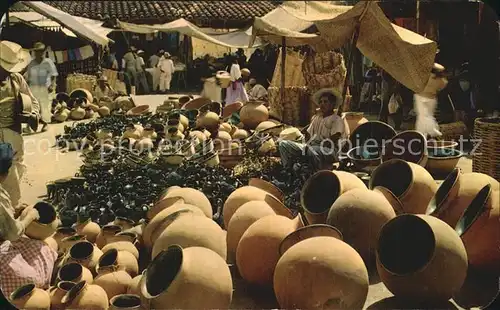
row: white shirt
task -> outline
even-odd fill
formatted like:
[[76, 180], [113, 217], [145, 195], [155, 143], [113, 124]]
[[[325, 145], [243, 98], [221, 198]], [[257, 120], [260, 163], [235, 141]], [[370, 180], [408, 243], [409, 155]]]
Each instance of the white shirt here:
[[171, 74], [175, 72], [175, 69], [173, 61], [171, 59], [167, 59], [163, 57], [159, 60], [158, 66], [162, 72], [163, 73], [167, 74]]
[[313, 140], [320, 141], [330, 138], [337, 133], [341, 133], [341, 138], [346, 138], [346, 130], [344, 121], [341, 117], [336, 114], [333, 114], [327, 117], [323, 117], [320, 113], [312, 117], [311, 123], [307, 130]]
[[230, 71], [231, 79], [232, 83], [233, 82], [240, 79], [242, 76], [239, 64], [232, 64]]
[[145, 64], [144, 60], [141, 56], [137, 56], [136, 61], [136, 69], [138, 72], [142, 72], [143, 70], [143, 66], [145, 66]]

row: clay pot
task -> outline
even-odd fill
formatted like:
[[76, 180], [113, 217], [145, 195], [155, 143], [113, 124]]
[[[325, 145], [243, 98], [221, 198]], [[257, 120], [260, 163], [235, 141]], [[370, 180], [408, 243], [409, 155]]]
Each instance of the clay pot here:
[[264, 102], [258, 101], [249, 101], [241, 108], [240, 113], [240, 118], [241, 122], [246, 126], [244, 127], [251, 129], [255, 129], [260, 123], [268, 120], [269, 116], [269, 112], [267, 108], [264, 104]]
[[219, 125], [219, 131], [223, 131], [228, 133], [230, 134], [232, 130], [232, 128], [230, 124], [228, 123], [223, 123]]
[[382, 160], [385, 161], [396, 158], [417, 164], [425, 168], [428, 158], [427, 141], [424, 135], [417, 131], [409, 130], [399, 133], [384, 145], [384, 151], [382, 155]]
[[211, 206], [210, 202], [206, 196], [202, 192], [192, 188], [177, 188], [179, 189], [174, 189], [166, 194], [164, 197], [166, 198], [175, 197], [179, 197], [184, 199], [185, 203], [199, 207], [204, 213], [208, 218], [212, 218], [213, 214], [212, 206]]
[[94, 280], [94, 284], [98, 285], [103, 288], [106, 292], [108, 298], [112, 298], [117, 295], [124, 294], [126, 293], [128, 287], [132, 280], [132, 278], [125, 270], [120, 268], [112, 262], [107, 263], [104, 261], [108, 259], [104, 258], [103, 260], [100, 260], [100, 265], [98, 269], [98, 274]]
[[347, 112], [342, 114], [343, 117], [347, 123], [349, 130], [350, 134], [351, 133], [357, 128], [361, 125], [369, 121], [364, 117], [364, 113], [360, 112]]
[[460, 159], [464, 154], [461, 151], [450, 148], [444, 148], [442, 149], [437, 149], [429, 152], [429, 156], [425, 167], [432, 175], [438, 177], [442, 176], [446, 176], [454, 170], [458, 163]]
[[114, 221], [112, 223], [108, 223], [111, 224], [116, 225], [122, 228], [122, 230], [126, 230], [131, 228], [135, 226], [135, 222], [127, 218], [123, 217], [116, 217]]
[[33, 284], [26, 284], [16, 289], [10, 296], [9, 301], [13, 305], [18, 309], [34, 310], [37, 309], [50, 309], [50, 297], [48, 292], [44, 290], [38, 288]]
[[137, 295], [126, 294], [122, 294], [120, 295], [114, 296], [114, 297], [110, 299], [110, 310], [139, 310], [144, 309], [141, 304], [141, 298]]
[[78, 107], [73, 108], [70, 113], [70, 118], [74, 120], [81, 120], [85, 118], [85, 114], [86, 114], [85, 110], [80, 106], [76, 106]]
[[87, 241], [81, 241], [74, 244], [70, 249], [68, 253], [68, 262], [76, 262], [89, 269], [93, 274], [96, 270], [96, 267], [99, 259], [103, 253], [98, 247]]
[[225, 261], [227, 256], [226, 236], [223, 230], [211, 219], [202, 216], [196, 215], [190, 212], [186, 213], [181, 210], [168, 216], [165, 220], [171, 222], [163, 231], [156, 240], [153, 245], [152, 254], [152, 258], [155, 258], [161, 251], [166, 249], [171, 245], [177, 244], [184, 248], [193, 247], [204, 247], [210, 249], [220, 255]]
[[279, 258], [279, 248], [280, 244], [285, 238], [288, 235], [297, 229], [303, 226], [292, 220], [286, 217], [277, 215], [271, 215], [261, 218], [248, 227], [241, 238], [237, 247], [236, 256], [236, 264], [241, 276], [249, 283], [264, 286], [271, 286], [273, 279], [273, 273]]
[[95, 243], [98, 235], [100, 234], [101, 230], [100, 226], [89, 218], [82, 223], [78, 223], [74, 226], [76, 230], [79, 235], [84, 235], [86, 239], [90, 242]]
[[499, 260], [500, 262], [500, 231], [499, 227], [500, 217], [500, 195], [498, 191], [493, 191], [491, 185], [487, 183], [479, 192], [467, 208], [458, 222], [456, 228], [465, 246], [470, 266], [480, 270], [490, 271], [496, 274], [500, 271]]
[[396, 217], [387, 223], [380, 232], [377, 250], [377, 269], [380, 277], [385, 285], [395, 296], [405, 298], [409, 300], [436, 301], [447, 300], [460, 289], [466, 277], [467, 271], [467, 255], [464, 245], [459, 236], [451, 227], [444, 222], [432, 216], [405, 214]]
[[366, 185], [357, 177], [353, 174], [340, 171], [330, 171], [324, 170], [316, 173], [309, 178], [304, 185], [301, 192], [301, 204], [304, 209], [304, 214], [306, 219], [309, 224], [322, 224], [326, 223], [328, 212], [332, 205], [339, 196], [348, 191], [355, 188], [366, 189]]
[[283, 202], [285, 197], [284, 193], [281, 190], [271, 183], [261, 179], [257, 178], [251, 178], [248, 183], [249, 186], [252, 186], [263, 190], [267, 192], [278, 199], [279, 201]]
[[264, 138], [260, 141], [261, 143], [257, 150], [259, 154], [266, 154], [276, 152], [276, 144], [273, 138], [269, 135], [266, 135], [268, 136]]
[[128, 273], [131, 277], [135, 277], [138, 273], [139, 269], [138, 262], [137, 258], [131, 253], [127, 251], [114, 249], [113, 248], [107, 250], [100, 259], [96, 268], [99, 273], [99, 268], [104, 267], [112, 266], [119, 270], [123, 270]]
[[62, 304], [62, 299], [66, 294], [76, 283], [67, 281], [62, 281], [57, 284], [57, 285], [50, 288], [48, 292], [49, 292], [50, 298], [50, 309], [53, 310], [61, 310], [65, 309], [63, 302]]
[[165, 197], [162, 195], [158, 201], [148, 210], [146, 214], [146, 218], [150, 221], [158, 214], [162, 211], [174, 205], [179, 204], [184, 204], [185, 202], [183, 198], [179, 197], [162, 198]]
[[[441, 184], [432, 199], [427, 210], [427, 214], [437, 217], [449, 224], [454, 229], [465, 209], [469, 206], [480, 191], [486, 185], [491, 184], [493, 192], [498, 192], [500, 188], [499, 182], [486, 174], [478, 173], [463, 173], [459, 168], [455, 168]], [[486, 203], [491, 206], [491, 198], [495, 195], [491, 195]]]
[[368, 272], [359, 254], [351, 247], [340, 239], [340, 234], [331, 227], [329, 232], [325, 225], [313, 225], [301, 229], [289, 235], [282, 243], [288, 243], [287, 248], [277, 264], [274, 275], [274, 289], [280, 308], [289, 309], [310, 309], [317, 308], [340, 309], [361, 309], [366, 301], [369, 285]]
[[63, 109], [62, 109], [58, 112], [54, 114], [53, 118], [58, 122], [64, 122], [69, 118], [70, 110], [65, 108]]
[[57, 278], [61, 281], [64, 281], [77, 283], [81, 281], [85, 281], [88, 283], [92, 284], [93, 280], [93, 276], [90, 270], [78, 263], [70, 262], [71, 263], [64, 264], [59, 270]]
[[392, 159], [383, 163], [373, 171], [370, 181], [370, 189], [378, 186], [382, 186], [388, 189], [398, 197], [402, 204], [405, 213], [417, 214], [421, 214], [425, 213], [426, 209], [437, 190], [438, 186], [430, 174], [422, 167], [416, 164], [397, 159]]
[[56, 241], [53, 237], [49, 237], [45, 239], [42, 241], [46, 244], [57, 253], [58, 251], [58, 245]]
[[38, 220], [31, 222], [25, 230], [25, 234], [32, 239], [43, 240], [51, 236], [55, 233], [58, 226], [59, 222], [55, 208], [51, 204], [44, 202], [37, 202], [33, 207], [38, 211], [40, 218]]
[[107, 295], [104, 289], [97, 285], [88, 284], [87, 282], [81, 281], [71, 288], [71, 290], [63, 297], [62, 302], [66, 305], [67, 309], [84, 310], [90, 309], [97, 310], [107, 310], [109, 307], [109, 303]]
[[242, 129], [238, 129], [232, 134], [232, 138], [236, 140], [244, 140], [248, 138], [249, 136], [248, 132], [246, 130]]
[[207, 130], [211, 131], [216, 129], [219, 128], [219, 124], [220, 120], [219, 119], [219, 115], [214, 112], [210, 111], [206, 111], [208, 112], [202, 114], [198, 116], [198, 120], [197, 123], [200, 127], [204, 127], [208, 129]]
[[120, 232], [111, 237], [108, 238], [108, 243], [102, 248], [103, 254], [111, 249], [115, 249], [119, 251], [126, 251], [130, 253], [137, 259], [139, 259], [139, 252], [137, 248], [137, 237], [135, 234], [126, 232]]
[[65, 253], [75, 244], [79, 242], [84, 241], [86, 240], [85, 236], [81, 235], [75, 235], [69, 237], [63, 238], [59, 244], [58, 251], [60, 253]]
[[384, 196], [376, 192], [366, 189], [353, 189], [341, 195], [335, 202], [334, 202], [329, 211], [326, 223], [336, 228], [342, 233], [344, 241], [351, 246], [358, 252], [369, 269], [375, 266], [375, 252], [380, 231], [385, 224], [396, 216], [393, 208]]
[[202, 132], [197, 130], [194, 130], [189, 133], [190, 138], [195, 139], [195, 144], [197, 144], [201, 143], [206, 140], [207, 140], [207, 136]]
[[122, 136], [122, 138], [130, 138], [136, 140], [140, 139], [142, 136], [142, 131], [133, 124], [129, 124], [126, 129]]
[[129, 284], [128, 288], [127, 289], [127, 294], [132, 294], [142, 296], [141, 294], [140, 283], [143, 276], [146, 271], [145, 269], [142, 273], [143, 274], [138, 275], [132, 279], [132, 280]]
[[101, 249], [108, 243], [108, 238], [113, 236], [117, 233], [121, 232], [123, 230], [120, 226], [112, 224], [104, 225], [101, 231], [97, 237], [95, 243], [98, 248]]
[[173, 245], [158, 254], [149, 266], [141, 281], [141, 293], [150, 303], [151, 309], [228, 309], [231, 303], [233, 287], [229, 268], [224, 260], [214, 252], [206, 248], [198, 247], [183, 248], [177, 245]]
[[56, 231], [56, 232], [52, 237], [56, 242], [58, 245], [58, 247], [60, 247], [62, 239], [72, 236], [76, 234], [76, 230], [74, 228], [70, 227], [59, 227]]
[[378, 186], [373, 189], [373, 191], [382, 195], [391, 205], [396, 215], [399, 215], [404, 213], [402, 204], [399, 200], [391, 191], [386, 188], [381, 186]]

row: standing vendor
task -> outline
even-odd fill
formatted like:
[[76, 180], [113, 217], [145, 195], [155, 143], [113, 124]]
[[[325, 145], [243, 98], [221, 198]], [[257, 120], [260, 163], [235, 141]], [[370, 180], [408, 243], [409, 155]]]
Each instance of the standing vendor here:
[[165, 93], [169, 91], [170, 91], [170, 89], [172, 78], [173, 73], [174, 75], [175, 69], [174, 64], [171, 58], [171, 57], [170, 53], [166, 52], [164, 54], [159, 61], [158, 66], [160, 70], [160, 83], [159, 87], [161, 93]]
[[[0, 142], [11, 144], [14, 152], [12, 165], [6, 178], [2, 180], [1, 185], [6, 190], [10, 197], [11, 203], [15, 208], [19, 204], [20, 198], [20, 181], [25, 170], [25, 166], [23, 162], [24, 150], [24, 142], [21, 133], [22, 123], [29, 123], [32, 128], [36, 128], [38, 124], [40, 106], [37, 100], [33, 95], [27, 83], [20, 73], [27, 66], [31, 59], [29, 52], [23, 49], [18, 44], [8, 41], [0, 41]], [[18, 98], [20, 93], [26, 95], [31, 99], [31, 113], [26, 113], [20, 112]]]
[[56, 79], [58, 73], [54, 63], [50, 58], [45, 57], [46, 45], [40, 42], [36, 42], [33, 49], [36, 58], [30, 62], [25, 73], [27, 81], [34, 96], [37, 98], [40, 105], [40, 110], [41, 116], [40, 123], [43, 124], [42, 131], [46, 131], [49, 123], [51, 122], [51, 106], [52, 102], [51, 97], [51, 93], [54, 93], [56, 88]]
[[226, 93], [225, 104], [228, 105], [238, 101], [245, 103], [249, 101], [248, 95], [244, 87], [242, 79], [242, 75], [240, 67], [238, 63], [238, 58], [234, 57], [233, 56], [232, 63], [230, 70], [231, 80], [231, 85], [226, 89]]

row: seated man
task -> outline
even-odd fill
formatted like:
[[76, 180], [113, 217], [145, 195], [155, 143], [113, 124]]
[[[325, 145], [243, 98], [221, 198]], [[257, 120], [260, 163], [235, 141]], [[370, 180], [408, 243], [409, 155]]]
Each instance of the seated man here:
[[251, 78], [248, 83], [248, 95], [250, 99], [255, 100], [264, 100], [267, 96], [267, 89], [260, 84], [257, 84], [257, 80], [255, 78]]
[[340, 148], [339, 142], [341, 138], [347, 138], [347, 130], [344, 121], [341, 117], [334, 113], [334, 109], [341, 103], [340, 95], [332, 89], [324, 89], [319, 91], [313, 96], [313, 100], [319, 107], [318, 113], [312, 117], [310, 125], [305, 128], [306, 139], [305, 143], [301, 143], [294, 141], [282, 141], [278, 144], [283, 167], [291, 167], [301, 156], [305, 156], [311, 164], [316, 170], [325, 169], [331, 169], [331, 165], [337, 158], [337, 152]]
[[94, 99], [97, 104], [99, 102], [101, 98], [106, 97], [113, 99], [115, 98], [115, 92], [108, 83], [107, 77], [102, 75], [101, 75], [97, 81], [98, 83], [95, 88], [93, 94]]

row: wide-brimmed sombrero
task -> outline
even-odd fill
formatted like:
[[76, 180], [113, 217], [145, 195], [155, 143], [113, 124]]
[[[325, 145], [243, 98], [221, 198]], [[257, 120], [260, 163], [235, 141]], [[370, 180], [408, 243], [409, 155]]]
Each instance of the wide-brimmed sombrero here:
[[21, 71], [30, 63], [31, 59], [30, 54], [28, 50], [22, 48], [19, 44], [9, 41], [0, 41], [0, 66], [8, 72], [13, 73], [17, 73]]
[[333, 88], [324, 88], [319, 90], [312, 95], [312, 99], [315, 105], [319, 105], [319, 100], [323, 95], [328, 94], [333, 94], [337, 99], [336, 103], [335, 104], [336, 106], [340, 104], [342, 100], [340, 92], [337, 89]]

